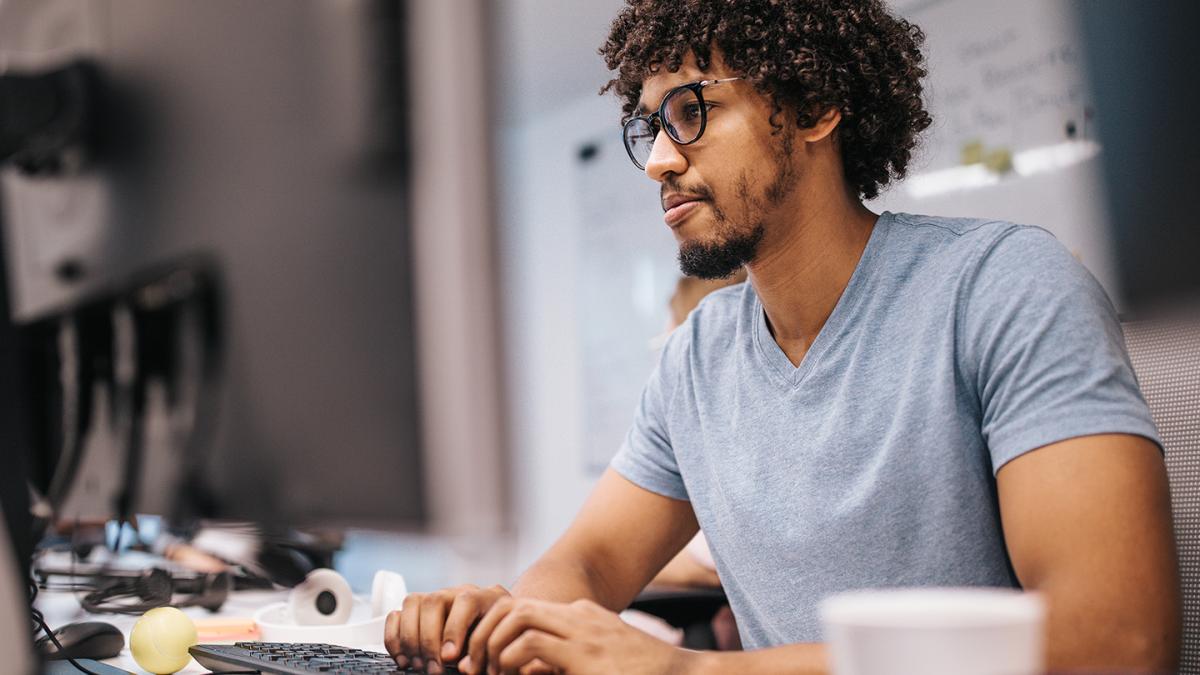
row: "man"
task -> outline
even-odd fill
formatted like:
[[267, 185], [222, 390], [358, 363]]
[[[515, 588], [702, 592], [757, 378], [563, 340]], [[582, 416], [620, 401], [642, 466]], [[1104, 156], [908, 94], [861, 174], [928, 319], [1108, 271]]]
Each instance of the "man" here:
[[[824, 596], [848, 589], [890, 586], [1017, 586], [1042, 593], [1048, 604], [1048, 657], [1051, 668], [1174, 671], [1179, 657], [1180, 601], [1165, 471], [1156, 433], [1131, 371], [1113, 308], [1094, 279], [1045, 231], [1005, 223], [869, 212], [861, 203], [904, 172], [917, 135], [930, 123], [921, 100], [921, 33], [874, 1], [800, 0], [629, 0], [602, 48], [626, 111], [625, 140], [632, 160], [660, 185], [666, 223], [678, 239], [684, 273], [717, 278], [746, 267], [749, 283], [712, 294], [672, 336], [647, 386], [628, 438], [571, 527], [519, 580], [512, 590], [460, 588], [413, 596], [388, 621], [386, 644], [399, 663], [438, 672], [449, 662], [466, 672], [669, 673], [820, 673], [827, 668], [815, 607]], [[681, 652], [622, 624], [615, 616], [698, 529], [702, 524], [748, 651], [744, 653]]]

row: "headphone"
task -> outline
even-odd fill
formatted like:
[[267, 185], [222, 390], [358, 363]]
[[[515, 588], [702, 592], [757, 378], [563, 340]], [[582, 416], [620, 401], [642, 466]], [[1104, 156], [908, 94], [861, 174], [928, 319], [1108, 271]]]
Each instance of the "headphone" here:
[[321, 568], [313, 571], [290, 592], [288, 601], [267, 605], [254, 614], [254, 619], [265, 642], [324, 642], [347, 645], [378, 643], [382, 641], [386, 616], [392, 610], [400, 609], [407, 591], [404, 579], [399, 573], [378, 570], [373, 580], [370, 603], [354, 597], [349, 584], [341, 575], [331, 569]]
[[[137, 576], [129, 577], [111, 577], [100, 582], [96, 589], [86, 594], [80, 602], [82, 608], [91, 613], [107, 613], [139, 615], [157, 607], [172, 606], [177, 608], [199, 606], [216, 613], [224, 603], [233, 587], [232, 575], [227, 571], [186, 578], [173, 578], [170, 572], [161, 568], [152, 568]], [[186, 594], [182, 599], [174, 600], [176, 594]]]

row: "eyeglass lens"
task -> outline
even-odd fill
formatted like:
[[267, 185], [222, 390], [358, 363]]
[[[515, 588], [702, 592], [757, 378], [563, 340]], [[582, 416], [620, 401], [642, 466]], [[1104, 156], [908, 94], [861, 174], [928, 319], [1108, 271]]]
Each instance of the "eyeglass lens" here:
[[[691, 88], [681, 87], [669, 93], [660, 108], [661, 117], [660, 121], [670, 137], [677, 143], [685, 145], [696, 141], [700, 135], [703, 128], [704, 116], [701, 102], [697, 94]], [[644, 169], [650, 156], [657, 131], [646, 118], [638, 118], [630, 121], [624, 129], [625, 144], [631, 158], [639, 169]]]

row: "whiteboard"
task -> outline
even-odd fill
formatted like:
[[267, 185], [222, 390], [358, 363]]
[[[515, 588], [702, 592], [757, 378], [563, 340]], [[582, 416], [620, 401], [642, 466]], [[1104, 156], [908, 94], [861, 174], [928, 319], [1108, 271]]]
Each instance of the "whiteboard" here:
[[951, 216], [985, 217], [1041, 226], [1054, 233], [1097, 278], [1115, 301], [1119, 298], [1100, 173], [1103, 154], [1096, 137], [1097, 124], [1082, 59], [1083, 49], [1075, 18], [1078, 2], [1011, 0], [1001, 3], [982, 0], [914, 0], [894, 3], [898, 12], [925, 31], [929, 74], [926, 80], [927, 104], [934, 121], [910, 167], [908, 177], [869, 204], [873, 209]]
[[668, 303], [680, 274], [677, 258], [678, 245], [663, 219], [658, 186], [629, 161], [616, 124], [611, 122], [602, 134], [579, 146], [575, 179], [579, 210], [579, 334], [582, 344], [583, 454], [585, 471], [599, 474], [608, 464], [630, 428], [642, 390], [657, 361], [669, 317]]

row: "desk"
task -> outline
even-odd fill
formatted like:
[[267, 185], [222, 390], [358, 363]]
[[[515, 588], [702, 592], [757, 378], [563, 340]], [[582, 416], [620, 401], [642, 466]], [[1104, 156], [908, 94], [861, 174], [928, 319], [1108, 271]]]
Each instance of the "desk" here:
[[[105, 621], [118, 627], [125, 636], [126, 646], [119, 656], [102, 662], [137, 674], [147, 673], [137, 665], [128, 649], [129, 635], [138, 616], [106, 614], [91, 614], [81, 608], [75, 594], [67, 591], [46, 591], [39, 592], [36, 605], [43, 613], [47, 623], [53, 630], [65, 624], [80, 621]], [[218, 613], [211, 613], [202, 608], [194, 607], [182, 609], [186, 614], [195, 619], [219, 617], [223, 618], [250, 617], [260, 608], [270, 603], [286, 601], [288, 590], [275, 591], [240, 591], [231, 593], [226, 603]], [[193, 661], [179, 673], [201, 674], [210, 672]], [[380, 652], [386, 651], [381, 643], [372, 645], [345, 645]]]

